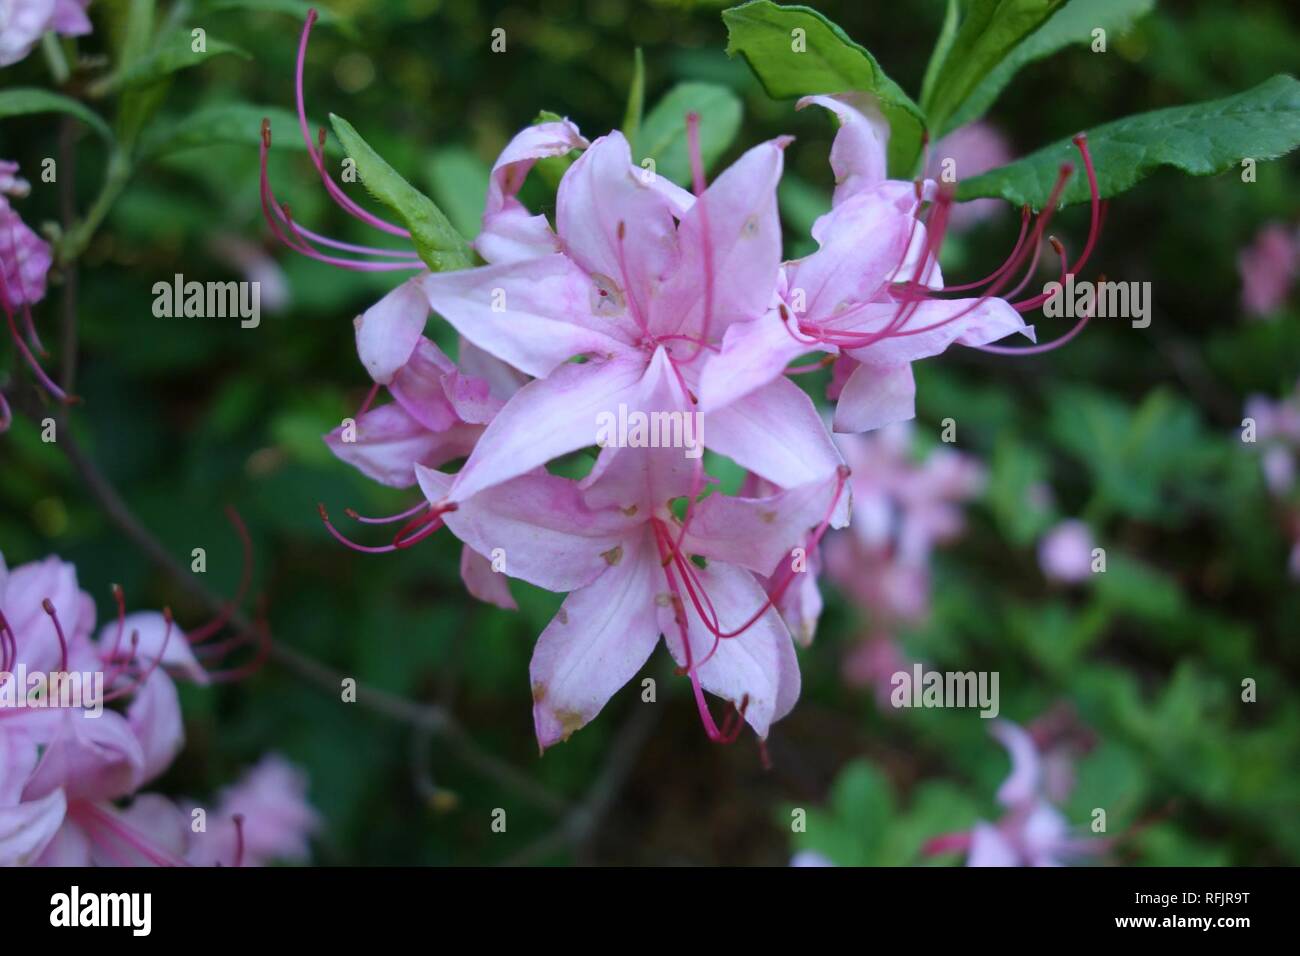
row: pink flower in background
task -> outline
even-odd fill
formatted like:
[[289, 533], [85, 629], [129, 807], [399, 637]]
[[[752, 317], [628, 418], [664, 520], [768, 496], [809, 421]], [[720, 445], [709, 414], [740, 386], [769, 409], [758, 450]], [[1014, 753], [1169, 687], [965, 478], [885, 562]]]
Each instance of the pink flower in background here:
[[1275, 402], [1262, 395], [1251, 395], [1245, 405], [1245, 417], [1254, 421], [1254, 438], [1260, 452], [1260, 462], [1266, 485], [1279, 510], [1281, 528], [1293, 543], [1288, 560], [1288, 572], [1293, 579], [1300, 580], [1300, 509], [1291, 496], [1296, 484], [1297, 458], [1300, 453], [1300, 380], [1292, 393]]
[[90, 0], [0, 0], [0, 68], [22, 60], [30, 53], [45, 32], [51, 31], [64, 36], [78, 36], [90, 33], [92, 28], [85, 11]]
[[[217, 795], [214, 809], [207, 812], [209, 823], [206, 831], [191, 835], [185, 856], [194, 865], [229, 865], [263, 866], [273, 862], [307, 862], [310, 853], [309, 837], [320, 828], [320, 817], [307, 800], [308, 782], [304, 773], [280, 756], [271, 754], [247, 771], [235, 784], [224, 789]], [[241, 820], [242, 827], [236, 827], [235, 819]]]
[[1039, 542], [1038, 551], [1039, 564], [1045, 576], [1051, 581], [1068, 584], [1078, 584], [1088, 579], [1092, 573], [1092, 564], [1095, 541], [1088, 525], [1081, 520], [1069, 519], [1059, 523], [1047, 532]]
[[1237, 260], [1238, 271], [1242, 282], [1242, 308], [1252, 317], [1265, 317], [1278, 311], [1286, 302], [1300, 270], [1300, 236], [1295, 229], [1274, 223], [1266, 226], [1257, 233], [1251, 245], [1241, 251]]
[[271, 314], [284, 311], [290, 303], [290, 288], [288, 280], [281, 266], [266, 250], [261, 243], [252, 242], [237, 234], [222, 232], [213, 237], [209, 244], [209, 250], [213, 257], [240, 271], [246, 281], [258, 283], [260, 307]]
[[[950, 132], [931, 147], [924, 174], [926, 178], [942, 182], [947, 168], [946, 161], [950, 161], [956, 181], [968, 179], [1011, 162], [1014, 157], [1007, 139], [995, 125], [985, 121], [977, 121]], [[965, 231], [980, 222], [993, 218], [1005, 210], [1005, 203], [992, 199], [981, 199], [953, 205], [948, 226], [954, 232]]]
[[896, 629], [925, 620], [929, 609], [931, 556], [934, 546], [956, 539], [963, 527], [962, 504], [981, 494], [986, 480], [984, 468], [971, 456], [940, 446], [921, 459], [913, 455], [913, 431], [909, 423], [897, 423], [867, 435], [839, 435], [836, 440], [853, 473], [850, 480], [854, 499], [854, 520], [848, 529], [830, 536], [823, 547], [827, 577], [869, 618], [870, 626], [859, 645], [845, 661], [845, 676], [851, 683], [875, 687], [887, 703], [890, 675], [910, 662], [896, 644]]
[[[182, 865], [191, 832], [190, 823], [167, 797], [139, 792], [168, 768], [183, 745], [184, 733], [174, 676], [205, 685], [213, 677], [198, 658], [212, 656], [204, 642], [218, 629], [206, 624], [187, 635], [174, 625], [168, 612], [126, 613], [118, 590], [118, 618], [95, 633], [95, 602], [78, 587], [75, 567], [54, 557], [8, 569], [0, 556], [0, 766], [0, 865]], [[250, 804], [246, 818], [291, 838], [297, 818], [281, 813], [272, 820], [273, 801]], [[76, 674], [80, 695], [54, 694], [51, 681]], [[29, 698], [33, 677], [47, 686], [43, 696]]]
[[[1011, 772], [997, 792], [997, 801], [1007, 809], [998, 823], [979, 822], [968, 832], [944, 835], [931, 840], [922, 851], [926, 856], [956, 851], [967, 852], [967, 866], [1058, 866], [1106, 851], [1111, 841], [1076, 834], [1052, 801], [1062, 799], [1062, 794], [1049, 798], [1046, 789], [1050, 781], [1042, 747], [1029, 732], [1006, 720], [996, 720], [990, 732], [1007, 750], [1012, 762]], [[1060, 766], [1053, 771], [1058, 777], [1054, 784], [1060, 786]]]

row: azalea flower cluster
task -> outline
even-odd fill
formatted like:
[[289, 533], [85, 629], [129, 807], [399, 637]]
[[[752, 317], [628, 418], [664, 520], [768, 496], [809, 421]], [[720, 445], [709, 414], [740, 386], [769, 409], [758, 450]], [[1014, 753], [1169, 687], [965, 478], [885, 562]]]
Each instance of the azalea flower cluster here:
[[1300, 380], [1291, 394], [1274, 402], [1263, 395], [1252, 395], [1246, 402], [1245, 416], [1256, 423], [1254, 437], [1261, 450], [1261, 466], [1267, 488], [1278, 506], [1283, 530], [1293, 543], [1287, 567], [1292, 578], [1300, 581], [1300, 504], [1296, 504], [1294, 492], [1297, 486], [1297, 459], [1300, 454]]
[[[299, 226], [276, 198], [265, 169], [271, 130], [264, 123], [262, 201], [269, 228], [283, 244], [322, 262], [348, 269], [415, 273], [357, 319], [359, 358], [375, 383], [359, 415], [325, 438], [338, 456], [386, 485], [418, 485], [426, 500], [390, 519], [351, 517], [365, 523], [402, 522], [389, 545], [354, 544], [321, 512], [330, 533], [362, 552], [407, 548], [445, 526], [466, 545], [461, 569], [471, 592], [503, 606], [510, 604], [502, 574], [568, 596], [538, 640], [530, 669], [536, 734], [543, 750], [589, 722], [663, 640], [691, 687], [706, 732], [713, 740], [732, 740], [747, 722], [762, 739], [800, 694], [792, 633], [809, 639], [817, 547], [827, 530], [848, 525], [851, 471], [809, 395], [790, 376], [834, 364], [835, 431], [862, 432], [914, 417], [913, 363], [955, 344], [982, 348], [1013, 333], [1034, 337], [1021, 315], [1041, 305], [1042, 295], [1016, 300], [1036, 268], [1045, 228], [1071, 170], [1064, 167], [1043, 213], [1034, 222], [1025, 208], [1018, 242], [1005, 263], [983, 281], [945, 287], [937, 258], [953, 203], [952, 191], [930, 180], [892, 181], [885, 170], [889, 127], [871, 95], [839, 92], [799, 101], [828, 110], [840, 125], [829, 155], [836, 182], [831, 209], [812, 226], [818, 252], [784, 263], [776, 193], [789, 136], [758, 144], [708, 184], [699, 151], [699, 115], [684, 116], [691, 163], [691, 191], [639, 167], [620, 131], [589, 140], [566, 118], [530, 126], [511, 139], [492, 168], [481, 231], [472, 247], [485, 264], [453, 271], [428, 272], [415, 250], [372, 247], [332, 239]], [[630, 415], [661, 423], [691, 417], [708, 452], [731, 459], [748, 473], [739, 494], [725, 494], [701, 457], [658, 442], [598, 443], [598, 421]], [[296, 84], [300, 132], [324, 188], [344, 211], [387, 235], [409, 240], [410, 232], [357, 206], [325, 170], [323, 135], [310, 136], [302, 91], [311, 16], [299, 43]], [[556, 194], [554, 225], [517, 198], [531, 167], [549, 157], [569, 162]], [[1062, 269], [1079, 270], [1096, 241], [1100, 212], [1091, 160], [1081, 137], [1078, 145], [1094, 196], [1087, 246], [1072, 264], [1058, 242]], [[462, 337], [459, 364], [423, 335], [432, 310]], [[585, 450], [595, 457], [584, 477], [560, 477], [547, 467]], [[720, 725], [709, 710], [705, 691], [732, 707]], [[393, 401], [374, 406], [381, 388]]]
[[[0, 555], [0, 722], [0, 865], [259, 865], [274, 860], [304, 860], [308, 835], [319, 825], [306, 799], [306, 779], [279, 757], [269, 756], [210, 804], [174, 800], [143, 789], [165, 773], [183, 746], [184, 732], [175, 679], [203, 685], [244, 675], [246, 667], [210, 668], [239, 638], [214, 641], [225, 622], [220, 617], [186, 635], [167, 611], [126, 613], [122, 590], [116, 587], [117, 619], [97, 629], [94, 599], [79, 588], [75, 567], [53, 556], [9, 570]], [[80, 686], [77, 695], [54, 691], [54, 687]], [[71, 686], [70, 676], [86, 677]]]
[[1066, 711], [1049, 712], [1026, 729], [1006, 720], [995, 721], [990, 732], [1006, 749], [1012, 761], [1011, 771], [995, 796], [1006, 812], [995, 824], [980, 820], [970, 831], [936, 837], [923, 848], [924, 855], [938, 855], [956, 851], [965, 852], [967, 866], [1058, 866], [1104, 853], [1112, 843], [1106, 838], [1089, 837], [1075, 833], [1057, 806], [1066, 800], [1074, 786], [1074, 757], [1092, 747], [1091, 735]]
[[883, 707], [888, 705], [891, 675], [911, 665], [897, 644], [897, 630], [924, 621], [929, 612], [931, 555], [935, 546], [954, 540], [965, 525], [961, 505], [981, 494], [987, 479], [984, 467], [971, 456], [947, 447], [937, 447], [918, 459], [914, 454], [914, 431], [910, 423], [897, 423], [866, 435], [839, 435], [836, 441], [852, 471], [851, 485], [854, 498], [854, 520], [849, 528], [829, 536], [824, 548], [825, 573], [829, 580], [865, 614], [870, 625], [844, 664], [844, 676], [851, 684], [874, 687]]

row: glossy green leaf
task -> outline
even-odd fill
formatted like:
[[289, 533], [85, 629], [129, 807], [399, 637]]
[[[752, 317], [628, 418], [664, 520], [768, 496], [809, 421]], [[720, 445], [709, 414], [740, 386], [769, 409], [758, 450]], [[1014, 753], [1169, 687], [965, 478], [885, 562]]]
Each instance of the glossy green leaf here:
[[784, 99], [816, 94], [863, 91], [875, 94], [892, 129], [889, 150], [890, 167], [897, 175], [910, 176], [914, 170], [926, 124], [923, 112], [882, 69], [869, 51], [848, 37], [842, 29], [815, 10], [804, 6], [780, 6], [767, 0], [754, 0], [722, 12], [729, 36], [728, 55], [742, 55], [771, 97]]
[[467, 268], [474, 264], [474, 256], [467, 240], [455, 229], [442, 211], [426, 196], [414, 187], [376, 153], [347, 121], [334, 114], [330, 114], [331, 123], [349, 156], [355, 161], [358, 174], [369, 192], [377, 199], [400, 216], [410, 231], [413, 243], [422, 260], [434, 271], [446, 271]]
[[114, 139], [107, 123], [98, 115], [81, 103], [66, 96], [35, 88], [20, 88], [0, 92], [0, 118], [38, 113], [57, 112], [72, 116], [84, 122], [109, 143]]
[[931, 96], [921, 102], [931, 126], [939, 136], [950, 128], [949, 120], [987, 75], [1002, 62], [1021, 41], [1038, 29], [1064, 0], [973, 0], [967, 4], [956, 35], [931, 88]]
[[[1194, 175], [1203, 176], [1240, 168], [1243, 160], [1267, 161], [1288, 153], [1300, 143], [1300, 81], [1281, 74], [1248, 91], [1217, 100], [1149, 112], [1114, 121], [1088, 131], [1088, 143], [1096, 169], [1100, 194], [1103, 198], [1122, 193], [1163, 166]], [[986, 197], [1002, 198], [1015, 205], [1026, 203], [1037, 209], [1044, 205], [1063, 162], [1078, 164], [1078, 152], [1068, 137], [1015, 162], [960, 183], [958, 200]], [[1086, 201], [1089, 196], [1088, 182], [1081, 171], [1077, 171], [1063, 192], [1062, 205]]]

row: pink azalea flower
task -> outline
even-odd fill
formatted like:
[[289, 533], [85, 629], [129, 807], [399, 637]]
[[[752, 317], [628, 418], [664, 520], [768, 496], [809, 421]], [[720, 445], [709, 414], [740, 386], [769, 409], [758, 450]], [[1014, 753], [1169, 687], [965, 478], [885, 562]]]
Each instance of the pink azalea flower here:
[[1297, 456], [1300, 452], [1300, 381], [1292, 393], [1275, 402], [1263, 396], [1253, 395], [1246, 401], [1245, 416], [1255, 422], [1255, 439], [1261, 453], [1260, 461], [1266, 484], [1280, 513], [1280, 525], [1293, 542], [1288, 561], [1288, 572], [1293, 579], [1300, 580], [1300, 510], [1290, 498], [1296, 482]]
[[[171, 674], [205, 684], [214, 676], [199, 663], [198, 654], [210, 655], [202, 643], [218, 629], [209, 624], [186, 635], [172, 623], [169, 613], [139, 612], [127, 615], [118, 590], [118, 618], [95, 634], [95, 602], [78, 587], [75, 568], [53, 557], [9, 570], [0, 556], [0, 692], [20, 705], [0, 707], [0, 865], [182, 864], [188, 828], [168, 799], [138, 792], [164, 772], [180, 750], [184, 738], [178, 696]], [[80, 701], [52, 697], [30, 703], [19, 677], [77, 673], [84, 689]], [[95, 698], [94, 679], [102, 679], [103, 695]], [[125, 704], [121, 711], [104, 705]]]
[[52, 31], [64, 36], [77, 36], [91, 33], [91, 25], [85, 11], [90, 0], [0, 0], [0, 67], [7, 66], [26, 58], [45, 32]]
[[[799, 673], [790, 634], [759, 579], [788, 558], [793, 547], [814, 544], [828, 526], [841, 521], [842, 476], [755, 498], [710, 495], [679, 521], [669, 503], [690, 488], [690, 472], [679, 467], [680, 451], [645, 448], [640, 459], [627, 458], [582, 483], [537, 471], [482, 490], [442, 516], [448, 528], [482, 556], [501, 548], [511, 575], [547, 589], [568, 594], [559, 612], [540, 636], [530, 665], [536, 734], [543, 749], [565, 739], [596, 716], [613, 693], [639, 671], [663, 633], [669, 652], [689, 676], [702, 720], [712, 740], [730, 739], [740, 728], [718, 727], [705, 703], [704, 690], [729, 701], [761, 737], [794, 706], [799, 690]], [[417, 466], [420, 485], [431, 503], [445, 500], [456, 477]], [[671, 381], [667, 358], [658, 356], [652, 372], [663, 381]]]
[[1044, 795], [1045, 776], [1043, 754], [1030, 733], [1007, 720], [996, 720], [991, 729], [992, 734], [1007, 749], [1012, 761], [1011, 773], [998, 790], [997, 799], [1007, 810], [995, 825], [981, 820], [969, 832], [945, 835], [930, 841], [922, 852], [931, 855], [961, 850], [967, 852], [967, 866], [1060, 866], [1077, 859], [1102, 852], [1110, 844], [1107, 840], [1075, 835], [1065, 818]]
[[1300, 241], [1294, 229], [1275, 223], [1266, 226], [1257, 233], [1251, 245], [1241, 251], [1237, 260], [1238, 271], [1242, 281], [1242, 308], [1252, 317], [1264, 317], [1276, 312], [1285, 304], [1300, 269]]
[[196, 865], [227, 865], [264, 866], [271, 862], [305, 862], [309, 857], [309, 837], [320, 828], [320, 817], [307, 800], [308, 781], [304, 773], [278, 755], [269, 755], [247, 771], [239, 781], [218, 794], [215, 811], [210, 811], [208, 829], [192, 836], [185, 854], [187, 860]]
[[1047, 532], [1039, 542], [1038, 553], [1039, 564], [1045, 576], [1052, 581], [1068, 584], [1078, 584], [1088, 579], [1092, 573], [1093, 550], [1096, 544], [1091, 531], [1085, 522], [1075, 519], [1070, 519], [1061, 522]]

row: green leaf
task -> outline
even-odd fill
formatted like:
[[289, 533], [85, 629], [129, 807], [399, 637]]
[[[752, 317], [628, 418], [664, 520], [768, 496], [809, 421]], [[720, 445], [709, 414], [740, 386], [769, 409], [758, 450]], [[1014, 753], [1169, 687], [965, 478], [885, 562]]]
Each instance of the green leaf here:
[[628, 100], [622, 130], [629, 143], [632, 143], [634, 152], [642, 121], [644, 109], [645, 70], [642, 48], [636, 47], [634, 58], [633, 77], [629, 89]]
[[369, 192], [401, 217], [410, 231], [413, 243], [422, 260], [434, 271], [446, 271], [467, 268], [474, 264], [474, 257], [468, 242], [451, 224], [441, 210], [426, 196], [412, 186], [370, 147], [348, 122], [335, 114], [330, 114], [331, 123], [349, 156], [355, 161], [358, 173]]
[[0, 92], [0, 118], [48, 112], [58, 112], [73, 116], [88, 125], [107, 142], [113, 143], [113, 135], [107, 123], [97, 114], [76, 100], [44, 90], [35, 88], [20, 88]]
[[699, 134], [700, 150], [705, 170], [709, 169], [733, 141], [739, 129], [742, 109], [738, 97], [728, 88], [708, 83], [686, 82], [673, 87], [646, 116], [637, 141], [637, 151], [632, 158], [638, 163], [647, 158], [654, 159], [656, 173], [682, 185], [688, 184], [691, 177], [686, 129], [686, 115], [692, 111], [700, 115]]
[[125, 68], [96, 83], [92, 88], [93, 95], [100, 96], [110, 93], [147, 87], [169, 77], [176, 72], [191, 68], [218, 56], [230, 54], [251, 60], [251, 54], [239, 47], [214, 38], [205, 38], [203, 51], [194, 51], [194, 39], [188, 30], [176, 30], [164, 37], [156, 47]]
[[[151, 159], [183, 150], [218, 145], [240, 145], [256, 148], [260, 145], [262, 120], [270, 118], [273, 131], [272, 148], [305, 151], [305, 145], [299, 133], [296, 113], [282, 108], [243, 103], [231, 103], [204, 107], [175, 122], [161, 121], [148, 131], [141, 146], [141, 156]], [[337, 155], [341, 152], [335, 144], [327, 144], [327, 151]]]
[[[875, 94], [890, 125], [889, 164], [895, 175], [906, 177], [913, 174], [926, 125], [924, 113], [882, 69], [868, 50], [851, 40], [842, 29], [815, 10], [802, 6], [779, 6], [767, 0], [756, 0], [722, 12], [729, 36], [727, 55], [741, 54], [772, 98], [783, 99], [815, 94], [861, 91]], [[802, 30], [803, 52], [796, 52], [796, 30]]]
[[1071, 0], [1036, 31], [1013, 49], [1007, 57], [984, 78], [951, 118], [949, 128], [957, 128], [977, 119], [984, 114], [1019, 70], [1028, 64], [1044, 58], [1070, 45], [1092, 43], [1092, 30], [1099, 28], [1106, 30], [1108, 35], [1123, 33], [1155, 7], [1155, 0]]
[[951, 49], [956, 36], [960, 18], [960, 9], [958, 0], [948, 0], [943, 23], [924, 75], [921, 91], [921, 99], [923, 103], [930, 101], [934, 85]]
[[941, 135], [952, 127], [949, 120], [985, 77], [1027, 36], [1036, 31], [1064, 0], [973, 0], [966, 6], [966, 13], [932, 87], [932, 96], [921, 102], [935, 135]]
[[[1209, 175], [1235, 168], [1246, 158], [1262, 161], [1277, 158], [1300, 145], [1300, 81], [1280, 74], [1250, 90], [1221, 99], [1140, 114], [1108, 123], [1087, 133], [1102, 199], [1122, 193], [1161, 167], [1168, 166], [1192, 175]], [[1008, 165], [961, 182], [957, 193], [959, 201], [983, 197], [1002, 198], [1016, 205], [1027, 203], [1038, 210], [1045, 203], [1062, 163], [1077, 163], [1078, 155], [1071, 140], [1065, 139]], [[1086, 201], [1089, 196], [1088, 182], [1078, 170], [1063, 191], [1062, 205]]]

